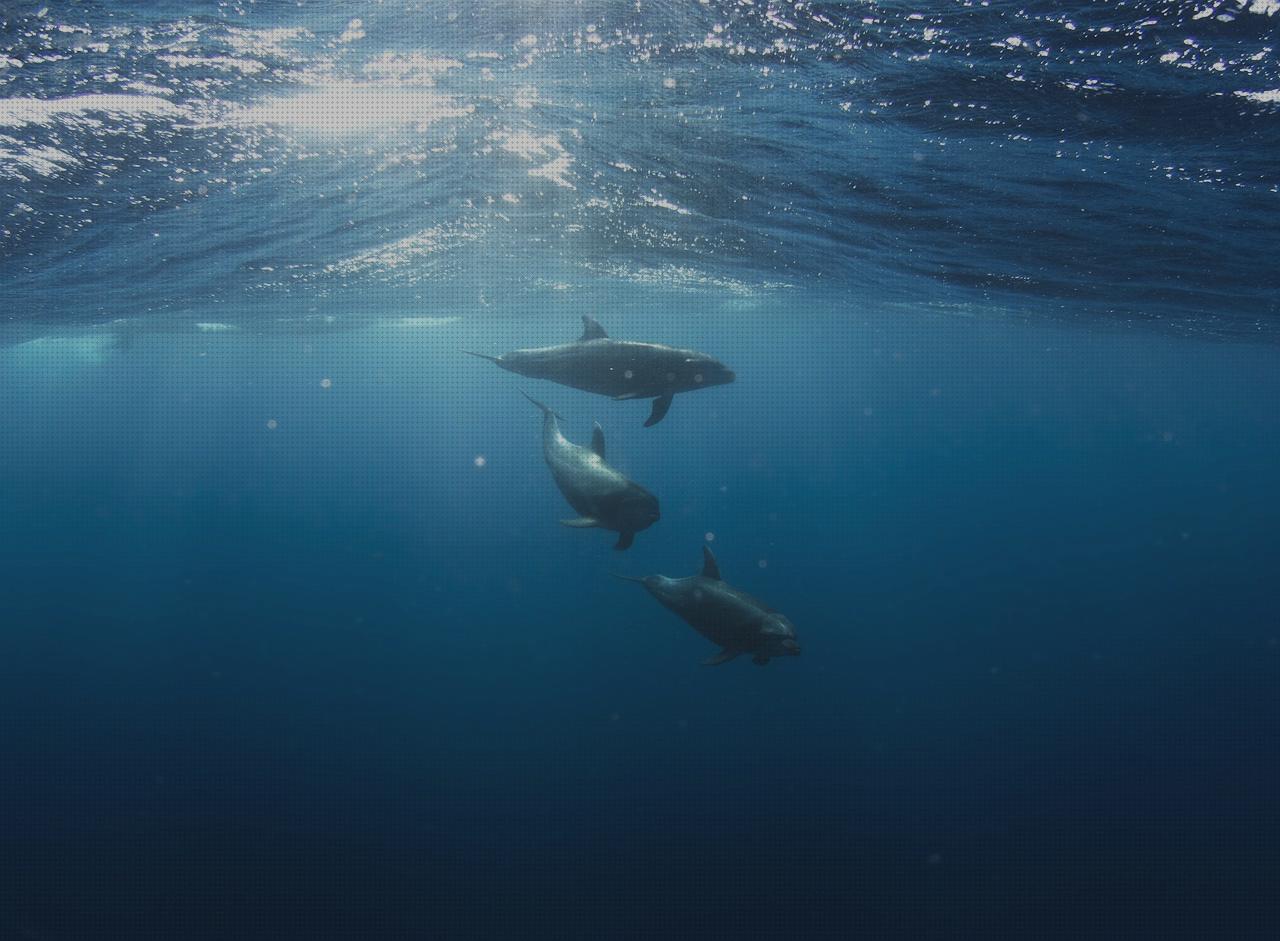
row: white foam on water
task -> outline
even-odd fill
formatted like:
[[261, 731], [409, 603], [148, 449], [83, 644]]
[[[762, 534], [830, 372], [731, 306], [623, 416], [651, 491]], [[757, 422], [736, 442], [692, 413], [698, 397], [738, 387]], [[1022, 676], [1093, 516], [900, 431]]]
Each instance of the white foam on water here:
[[285, 27], [265, 29], [252, 29], [233, 27], [227, 29], [226, 42], [237, 54], [254, 57], [273, 57], [297, 60], [300, 55], [293, 44], [313, 38], [314, 34], [304, 27]]
[[543, 160], [549, 161], [527, 171], [530, 177], [546, 180], [564, 188], [575, 189], [574, 185], [567, 177], [575, 158], [563, 145], [556, 134], [539, 134], [529, 129], [496, 131], [490, 136], [490, 140], [498, 145], [502, 150], [532, 162]]
[[185, 112], [180, 107], [161, 97], [145, 95], [105, 94], [88, 94], [66, 98], [45, 99], [29, 98], [16, 98], [0, 99], [0, 126], [19, 127], [30, 125], [46, 125], [62, 119], [76, 119], [99, 113], [114, 117], [181, 117]]
[[370, 270], [382, 270], [398, 268], [416, 259], [452, 249], [463, 242], [479, 237], [473, 226], [432, 226], [401, 239], [369, 249], [328, 265], [323, 269], [326, 274], [351, 275]]
[[1280, 88], [1256, 92], [1240, 91], [1233, 92], [1235, 95], [1250, 100], [1261, 103], [1267, 103], [1280, 104]]
[[331, 134], [361, 134], [380, 129], [391, 129], [409, 126], [421, 130], [439, 122], [465, 117], [475, 110], [474, 105], [460, 103], [456, 97], [434, 91], [429, 87], [404, 87], [396, 83], [336, 81], [294, 94], [267, 99], [233, 114], [233, 121], [246, 124], [265, 124]]
[[464, 68], [463, 63], [455, 58], [439, 56], [429, 56], [419, 52], [404, 54], [385, 52], [367, 61], [360, 71], [370, 80], [391, 81], [399, 85], [410, 84], [432, 87], [438, 77], [452, 70]]
[[366, 33], [363, 22], [360, 18], [353, 18], [348, 24], [344, 31], [336, 41], [339, 44], [345, 44], [357, 41], [366, 38]]
[[188, 68], [195, 67], [211, 69], [226, 72], [237, 71], [247, 74], [256, 74], [266, 70], [266, 65], [254, 59], [223, 56], [195, 56], [171, 54], [159, 56], [159, 60], [176, 68]]
[[655, 195], [642, 194], [640, 198], [643, 203], [658, 208], [662, 208], [676, 213], [682, 215], [691, 215], [690, 210], [686, 209], [655, 193]]
[[13, 138], [0, 135], [0, 179], [13, 179], [27, 182], [34, 176], [52, 176], [79, 163], [76, 157], [51, 146], [28, 146]]

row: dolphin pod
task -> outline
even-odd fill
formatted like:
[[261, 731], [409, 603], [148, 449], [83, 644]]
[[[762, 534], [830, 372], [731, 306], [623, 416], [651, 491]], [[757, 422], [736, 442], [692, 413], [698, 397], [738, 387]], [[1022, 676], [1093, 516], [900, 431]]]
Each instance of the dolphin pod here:
[[644, 425], [649, 428], [663, 419], [670, 408], [675, 394], [733, 382], [736, 374], [721, 362], [704, 353], [657, 344], [610, 339], [596, 319], [583, 315], [584, 331], [576, 342], [550, 347], [514, 350], [496, 357], [469, 351], [465, 353], [493, 362], [503, 369], [531, 378], [543, 379], [620, 400], [654, 398], [652, 410]]
[[660, 575], [641, 577], [615, 576], [625, 580], [638, 582], [665, 607], [684, 620], [698, 632], [721, 648], [720, 652], [703, 662], [707, 665], [718, 665], [729, 661], [744, 653], [751, 654], [756, 665], [765, 665], [774, 657], [799, 655], [800, 649], [794, 627], [788, 619], [744, 592], [730, 586], [722, 580], [717, 561], [709, 546], [703, 545], [704, 564], [701, 573], [688, 577], [675, 579]]
[[[516, 350], [497, 356], [464, 351], [522, 376], [547, 380], [617, 399], [654, 398], [645, 427], [651, 427], [666, 417], [675, 394], [735, 381], [734, 372], [708, 354], [656, 344], [610, 339], [596, 320], [583, 315], [584, 330], [577, 342], [550, 347]], [[721, 649], [703, 663], [718, 666], [746, 653], [760, 666], [777, 657], [800, 655], [795, 628], [786, 617], [723, 581], [714, 554], [703, 544], [704, 564], [700, 573], [680, 579], [654, 574], [641, 578], [617, 575], [621, 579], [639, 583], [658, 601]], [[542, 412], [542, 452], [556, 485], [579, 517], [560, 521], [571, 528], [601, 528], [619, 533], [615, 550], [631, 548], [636, 534], [660, 520], [658, 497], [606, 463], [604, 431], [596, 422], [590, 447], [574, 444], [561, 433], [558, 413], [525, 393]]]

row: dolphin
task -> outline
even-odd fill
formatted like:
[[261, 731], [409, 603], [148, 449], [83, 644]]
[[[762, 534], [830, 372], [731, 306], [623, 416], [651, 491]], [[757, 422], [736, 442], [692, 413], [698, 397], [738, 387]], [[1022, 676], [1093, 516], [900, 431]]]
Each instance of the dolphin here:
[[704, 353], [657, 344], [610, 339], [600, 324], [590, 316], [583, 316], [584, 330], [577, 342], [544, 348], [514, 350], [496, 357], [469, 351], [463, 352], [495, 363], [504, 369], [527, 377], [547, 380], [621, 400], [653, 397], [652, 411], [643, 426], [649, 427], [661, 421], [670, 408], [674, 394], [734, 382], [735, 373], [717, 360]]
[[722, 582], [717, 562], [709, 547], [703, 545], [704, 565], [700, 574], [678, 579], [655, 575], [639, 578], [617, 575], [621, 579], [639, 582], [664, 606], [689, 623], [694, 629], [720, 647], [719, 653], [704, 661], [705, 666], [723, 664], [744, 653], [752, 654], [754, 664], [765, 665], [774, 657], [799, 655], [800, 650], [794, 626], [788, 619], [745, 593]]
[[556, 412], [525, 394], [543, 413], [543, 454], [557, 486], [580, 518], [561, 521], [563, 525], [578, 528], [598, 527], [620, 533], [614, 549], [623, 550], [631, 547], [636, 533], [649, 527], [660, 518], [659, 504], [655, 496], [605, 463], [605, 445], [603, 429], [595, 422], [591, 448], [570, 443], [560, 432]]

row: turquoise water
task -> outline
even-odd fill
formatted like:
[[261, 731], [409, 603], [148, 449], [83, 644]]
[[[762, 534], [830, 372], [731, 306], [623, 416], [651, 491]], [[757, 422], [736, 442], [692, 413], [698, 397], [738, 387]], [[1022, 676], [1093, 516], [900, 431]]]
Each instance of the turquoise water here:
[[[554, 937], [1263, 938], [1275, 933], [1280, 644], [1275, 608], [1278, 434], [1276, 10], [1268, 3], [1003, 5], [515, 2], [391, 4], [31, 4], [0, 12], [0, 564], [0, 768], [0, 938]], [[641, 427], [650, 407], [520, 377], [465, 355], [571, 342], [589, 314], [614, 336], [706, 351], [736, 371], [735, 383], [680, 395], [660, 425]], [[693, 575], [708, 543], [725, 577], [795, 623], [801, 656], [703, 667], [717, 649], [617, 575]], [[578, 444], [603, 425], [609, 462], [659, 496], [663, 518], [618, 553], [611, 533], [558, 526], [572, 514], [542, 462], [539, 413], [520, 393], [546, 401]]]

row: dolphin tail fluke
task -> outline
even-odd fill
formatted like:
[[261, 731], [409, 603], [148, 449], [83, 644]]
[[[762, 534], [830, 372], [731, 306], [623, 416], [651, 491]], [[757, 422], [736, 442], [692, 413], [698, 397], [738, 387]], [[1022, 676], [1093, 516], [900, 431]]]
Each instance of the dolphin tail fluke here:
[[565, 420], [562, 416], [544, 404], [526, 393], [522, 391], [521, 394], [527, 399], [541, 410], [546, 415], [553, 416], [561, 421]]
[[499, 358], [494, 356], [466, 350], [461, 350], [462, 353], [500, 364]]
[[650, 416], [644, 423], [644, 427], [650, 427], [658, 423], [666, 416], [673, 402], [674, 393], [668, 392], [654, 400]]

